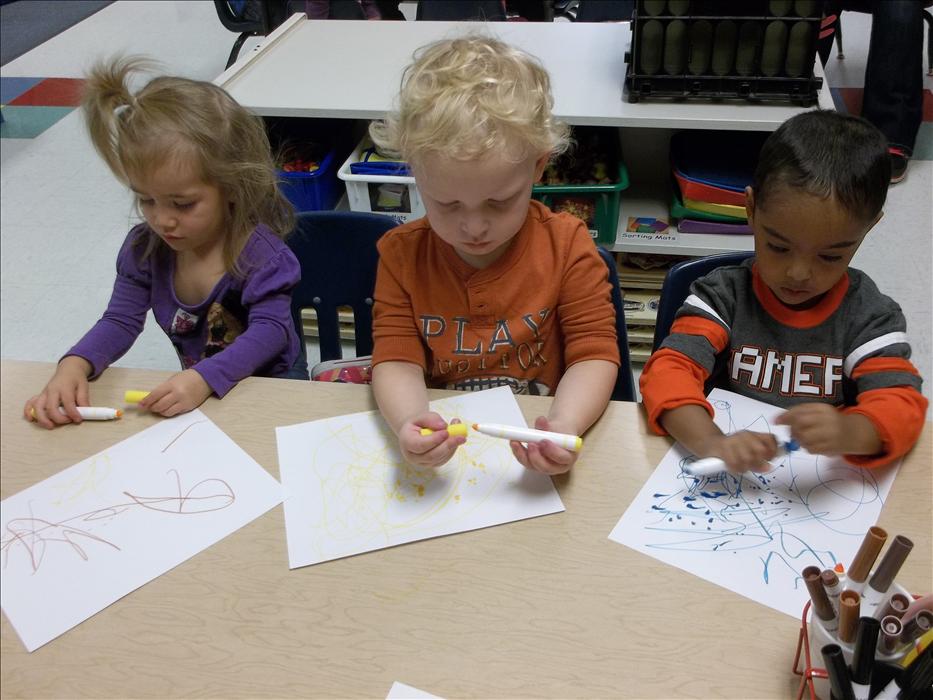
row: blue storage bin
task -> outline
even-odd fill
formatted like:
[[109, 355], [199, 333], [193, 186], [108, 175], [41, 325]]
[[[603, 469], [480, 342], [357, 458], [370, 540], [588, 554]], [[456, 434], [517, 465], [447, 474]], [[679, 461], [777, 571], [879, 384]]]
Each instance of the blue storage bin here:
[[337, 176], [337, 169], [335, 165], [336, 157], [335, 149], [331, 148], [320, 162], [320, 167], [315, 172], [294, 172], [278, 171], [280, 183], [280, 188], [283, 194], [293, 205], [297, 212], [328, 210], [333, 209], [341, 195], [342, 185]]

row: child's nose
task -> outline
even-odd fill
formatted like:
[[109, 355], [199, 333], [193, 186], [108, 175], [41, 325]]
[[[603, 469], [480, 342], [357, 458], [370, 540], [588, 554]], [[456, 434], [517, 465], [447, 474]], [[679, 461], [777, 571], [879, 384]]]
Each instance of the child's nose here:
[[152, 224], [157, 228], [161, 230], [170, 230], [175, 226], [176, 221], [171, 211], [164, 207], [155, 207], [151, 215], [153, 219]]
[[811, 274], [809, 261], [798, 258], [791, 262], [787, 272], [789, 278], [795, 281], [805, 281], [809, 279]]
[[462, 227], [467, 236], [474, 238], [479, 238], [485, 233], [488, 228], [488, 221], [480, 214], [471, 214], [469, 213], [464, 215], [462, 222]]

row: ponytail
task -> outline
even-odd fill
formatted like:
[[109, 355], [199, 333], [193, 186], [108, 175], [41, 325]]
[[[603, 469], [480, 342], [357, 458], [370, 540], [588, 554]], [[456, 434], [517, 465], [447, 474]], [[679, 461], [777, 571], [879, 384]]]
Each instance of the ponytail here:
[[133, 118], [136, 100], [128, 85], [129, 77], [132, 73], [149, 69], [152, 64], [148, 60], [138, 57], [119, 57], [111, 61], [98, 63], [91, 70], [86, 79], [82, 102], [86, 124], [92, 144], [118, 179], [128, 185], [128, 176], [119, 154], [120, 128]]

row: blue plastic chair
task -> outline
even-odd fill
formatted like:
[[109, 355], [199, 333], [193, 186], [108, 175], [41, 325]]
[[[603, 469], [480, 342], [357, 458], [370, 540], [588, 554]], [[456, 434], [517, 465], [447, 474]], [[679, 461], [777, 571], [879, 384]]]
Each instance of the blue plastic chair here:
[[687, 260], [674, 265], [669, 269], [663, 284], [658, 308], [653, 345], [653, 351], [657, 351], [660, 345], [670, 332], [676, 313], [688, 296], [691, 284], [697, 279], [706, 275], [721, 266], [737, 265], [754, 254], [749, 252], [721, 254]]
[[[393, 218], [374, 214], [354, 212], [317, 211], [298, 214], [296, 228], [286, 241], [300, 262], [302, 279], [293, 292], [291, 308], [293, 320], [299, 336], [303, 340], [301, 310], [310, 307], [316, 310], [320, 345], [321, 361], [342, 359], [342, 352], [337, 309], [344, 306], [351, 307], [354, 315], [355, 345], [357, 357], [373, 354], [372, 309], [378, 259], [377, 242], [385, 232], [398, 224]], [[302, 359], [307, 369], [306, 348], [301, 342]]]
[[612, 253], [601, 247], [597, 246], [599, 252], [608, 269], [608, 280], [611, 286], [611, 295], [616, 314], [616, 325], [617, 339], [620, 356], [620, 365], [611, 399], [619, 401], [636, 401], [636, 396], [629, 352], [622, 294], [620, 288], [615, 258]]

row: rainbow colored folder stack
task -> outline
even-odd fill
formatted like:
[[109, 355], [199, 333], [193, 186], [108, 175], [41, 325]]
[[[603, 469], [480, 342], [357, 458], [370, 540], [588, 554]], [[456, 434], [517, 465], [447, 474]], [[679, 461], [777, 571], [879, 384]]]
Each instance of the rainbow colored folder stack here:
[[717, 233], [750, 234], [745, 209], [745, 187], [751, 183], [761, 145], [767, 135], [756, 132], [734, 132], [692, 130], [678, 132], [672, 137], [670, 149], [674, 191], [670, 214], [672, 218], [679, 220], [678, 231], [686, 233]]

